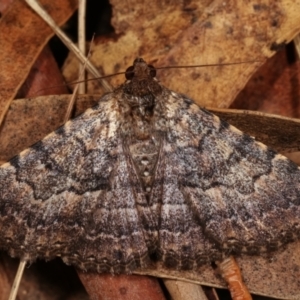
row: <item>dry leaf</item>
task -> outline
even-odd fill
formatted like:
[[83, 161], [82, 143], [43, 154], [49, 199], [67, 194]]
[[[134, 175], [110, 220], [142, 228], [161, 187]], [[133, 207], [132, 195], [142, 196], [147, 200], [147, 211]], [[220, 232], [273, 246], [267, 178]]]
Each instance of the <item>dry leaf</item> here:
[[[25, 269], [18, 294], [18, 300], [51, 300], [55, 299], [74, 300], [88, 300], [89, 298], [82, 285], [74, 269], [63, 264], [58, 260], [54, 260], [49, 263], [45, 262], [40, 262], [33, 264]], [[1, 252], [0, 261], [0, 300], [7, 300], [18, 265], [19, 260], [10, 258], [7, 254]]]
[[30, 72], [22, 86], [15, 97], [18, 98], [35, 97], [41, 95], [66, 94], [70, 92], [64, 84], [64, 80], [56, 62], [48, 46], [46, 46], [39, 55], [32, 67]]
[[[298, 19], [300, 12], [299, 0], [289, 1], [283, 0], [270, 3], [266, 0], [259, 3], [252, 1], [248, 2], [226, 1], [222, 0], [199, 4], [196, 0], [192, 1], [186, 6], [179, 1], [170, 3], [158, 1], [151, 3], [151, 8], [143, 2], [129, 1], [125, 2], [113, 0], [113, 25], [117, 34], [111, 39], [100, 40], [98, 44], [93, 47], [92, 61], [107, 74], [113, 73], [124, 70], [130, 65], [135, 57], [141, 56], [147, 61], [157, 66], [184, 65], [236, 62], [259, 60], [258, 63], [190, 69], [158, 70], [158, 77], [167, 87], [188, 95], [203, 106], [218, 107], [228, 107], [238, 93], [244, 86], [249, 78], [265, 59], [273, 55], [280, 45], [290, 41], [300, 30]], [[74, 79], [72, 72], [66, 69], [64, 73], [68, 82]], [[123, 79], [119, 76], [111, 80], [113, 86], [118, 85]], [[97, 90], [90, 88], [89, 93], [93, 93]], [[69, 59], [68, 66], [72, 64]]]
[[[31, 68], [37, 57], [53, 34], [51, 30], [26, 4], [22, 1], [14, 1], [0, 20], [0, 60], [1, 64], [0, 79], [0, 125], [12, 100], [25, 80]], [[53, 1], [45, 0], [41, 3], [47, 6], [48, 13], [55, 14], [56, 21], [60, 24], [64, 23], [76, 9], [76, 0], [62, 1]]]
[[244, 89], [238, 95], [231, 107], [240, 109], [257, 110], [268, 113], [279, 114], [284, 116], [296, 118], [300, 116], [300, 62], [296, 55], [296, 53], [292, 42], [288, 47], [279, 52], [265, 63], [251, 78]]
[[112, 299], [117, 300], [164, 300], [166, 299], [157, 280], [155, 278], [147, 276], [127, 275], [120, 275], [112, 276], [109, 274], [84, 273], [80, 271], [78, 273], [81, 280], [85, 283], [85, 287], [91, 299], [106, 300]]
[[271, 148], [282, 153], [288, 153], [300, 150], [300, 120], [284, 117], [278, 115], [266, 114], [261, 112], [229, 109], [210, 109], [212, 112], [244, 132], [254, 137], [259, 141], [267, 145]]

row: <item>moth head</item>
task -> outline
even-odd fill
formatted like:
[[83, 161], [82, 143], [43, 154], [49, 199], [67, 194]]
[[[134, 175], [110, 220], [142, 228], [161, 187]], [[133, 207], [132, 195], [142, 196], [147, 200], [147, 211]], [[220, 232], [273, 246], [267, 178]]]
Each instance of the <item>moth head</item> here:
[[128, 67], [125, 73], [125, 76], [127, 80], [137, 79], [141, 79], [150, 78], [148, 77], [154, 78], [156, 75], [156, 70], [152, 65], [148, 65], [142, 58], [136, 58], [134, 61], [132, 66]]

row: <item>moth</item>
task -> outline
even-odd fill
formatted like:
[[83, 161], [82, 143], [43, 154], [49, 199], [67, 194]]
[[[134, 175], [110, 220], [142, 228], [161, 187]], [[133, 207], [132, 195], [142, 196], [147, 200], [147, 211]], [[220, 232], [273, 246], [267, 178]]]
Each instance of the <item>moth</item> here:
[[300, 204], [300, 170], [294, 163], [200, 107], [187, 97], [170, 90], [157, 82], [155, 68], [138, 57], [127, 70], [125, 83], [102, 97], [97, 105], [63, 126], [0, 167], [0, 247], [12, 256], [31, 262], [39, 258], [48, 260], [60, 256], [65, 263], [74, 265], [83, 270], [113, 273], [130, 273], [137, 268], [148, 266], [151, 262], [159, 260], [167, 267], [179, 270], [190, 270], [232, 254], [237, 255], [245, 254], [256, 255], [271, 252], [286, 244], [299, 238]]

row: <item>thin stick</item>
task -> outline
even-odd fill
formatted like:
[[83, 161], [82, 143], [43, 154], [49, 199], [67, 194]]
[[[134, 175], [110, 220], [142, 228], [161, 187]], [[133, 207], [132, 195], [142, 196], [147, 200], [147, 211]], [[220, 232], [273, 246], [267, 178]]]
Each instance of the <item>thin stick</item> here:
[[300, 59], [300, 34], [298, 34], [294, 39], [293, 41], [296, 49], [296, 51], [298, 55], [298, 59]]
[[[64, 118], [64, 123], [65, 123], [70, 119], [71, 115], [73, 109], [77, 94], [78, 94], [78, 90], [80, 85], [78, 83], [73, 90], [72, 96], [68, 105], [67, 111]], [[80, 69], [81, 73], [79, 76], [79, 80], [82, 77], [85, 71], [85, 65], [81, 65]]]
[[[86, 29], [85, 25], [86, 17], [86, 0], [79, 0], [78, 15], [78, 45], [79, 49], [84, 56], [86, 56]], [[83, 81], [80, 85], [79, 83], [78, 93], [80, 94], [84, 94], [86, 93], [86, 89], [85, 78], [86, 80], [85, 64], [80, 64], [79, 70], [79, 74], [78, 75], [80, 80], [84, 80]]]
[[[77, 84], [73, 90], [72, 96], [68, 105], [67, 111], [65, 115], [64, 120], [63, 122], [65, 123], [70, 119], [71, 115], [73, 109], [77, 94], [78, 94], [79, 84]], [[80, 69], [80, 72], [81, 70], [83, 74], [85, 70], [83, 65]]]
[[185, 282], [178, 280], [167, 279], [163, 279], [164, 285], [165, 285], [173, 300], [182, 300], [186, 299], [193, 300], [208, 300], [201, 286], [201, 285]]
[[[80, 66], [80, 72], [78, 80], [79, 80], [73, 91], [72, 96], [69, 103], [66, 114], [65, 113], [64, 123], [65, 123], [70, 119], [71, 115], [76, 99], [76, 98], [79, 88], [80, 85], [78, 83], [80, 83], [82, 78], [85, 74], [86, 60], [84, 64]], [[88, 58], [91, 54], [91, 47], [90, 48], [87, 56]], [[94, 37], [93, 37], [91, 42], [91, 46], [93, 44]]]
[[26, 261], [22, 260], [21, 260], [19, 264], [19, 266], [13, 283], [10, 294], [8, 300], [15, 300], [17, 296], [17, 295], [21, 280], [24, 270], [24, 269], [26, 265]]
[[[84, 56], [78, 48], [64, 33], [56, 24], [54, 21], [46, 11], [41, 7], [37, 1], [33, 0], [25, 0], [28, 5], [50, 26], [54, 31], [56, 34], [68, 48], [69, 50], [73, 52], [78, 59], [83, 63], [86, 61], [86, 67], [89, 72], [95, 77], [98, 78], [102, 76], [89, 60]], [[109, 83], [104, 80], [100, 80], [103, 87], [107, 92], [112, 91], [112, 88]]]

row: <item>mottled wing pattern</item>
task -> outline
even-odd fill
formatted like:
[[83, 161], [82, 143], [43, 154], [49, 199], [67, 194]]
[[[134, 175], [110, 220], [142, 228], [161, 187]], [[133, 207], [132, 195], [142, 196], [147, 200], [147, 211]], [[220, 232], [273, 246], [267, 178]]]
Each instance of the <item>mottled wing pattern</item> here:
[[204, 263], [220, 259], [229, 254], [259, 254], [273, 250], [299, 236], [300, 196], [300, 170], [295, 164], [198, 106], [192, 100], [162, 87], [155, 78], [155, 69], [139, 57], [126, 73], [127, 81], [113, 92], [101, 98], [99, 105], [64, 126], [7, 163], [0, 167], [0, 246], [12, 255], [31, 261], [40, 258], [50, 259], [59, 255], [66, 263], [73, 264], [84, 270], [115, 273], [129, 273], [137, 267], [146, 265], [152, 254], [163, 261], [166, 266], [179, 269], [192, 269]]
[[174, 155], [174, 150], [176, 153], [176, 148], [168, 142], [168, 134], [162, 146], [162, 147], [150, 200], [150, 207], [152, 208], [153, 214], [157, 216], [158, 220], [158, 242], [157, 255], [159, 259], [163, 261], [164, 265], [170, 268], [175, 268], [179, 270], [184, 269], [188, 270], [193, 269], [200, 265], [214, 261], [220, 258], [222, 254], [215, 243], [207, 238], [204, 233], [203, 229], [186, 198], [186, 196], [180, 188], [179, 184], [181, 176], [178, 158]]
[[91, 269], [100, 272], [130, 272], [137, 267], [146, 264], [148, 260], [148, 254], [155, 250], [156, 238], [156, 225], [151, 215], [130, 158], [124, 149], [119, 125], [122, 118], [117, 109], [115, 94], [111, 93], [103, 97], [97, 106], [67, 124], [5, 164], [0, 167], [0, 246], [12, 255], [31, 261], [40, 258], [50, 259], [59, 255], [66, 263], [73, 264], [85, 270]]
[[167, 95], [160, 101], [164, 102], [168, 126], [156, 173], [156, 180], [153, 187], [150, 206], [159, 216], [158, 225], [159, 253], [166, 265], [190, 269], [196, 263], [218, 259], [224, 254], [235, 253], [259, 254], [275, 249], [299, 236], [300, 194], [300, 170], [294, 163], [255, 140], [197, 105], [191, 100], [182, 95], [167, 90]]

